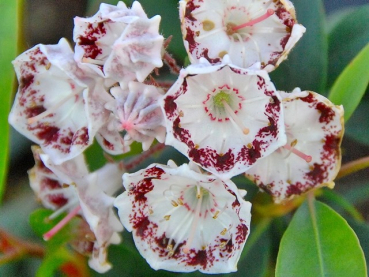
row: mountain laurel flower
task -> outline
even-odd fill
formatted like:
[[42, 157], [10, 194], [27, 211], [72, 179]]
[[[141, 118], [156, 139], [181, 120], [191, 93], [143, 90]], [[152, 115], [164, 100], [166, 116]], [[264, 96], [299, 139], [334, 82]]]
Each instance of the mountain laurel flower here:
[[41, 145], [43, 151], [51, 157], [55, 163], [61, 163], [82, 153], [93, 141], [93, 137], [99, 129], [108, 119], [110, 113], [104, 107], [105, 103], [112, 99], [103, 86], [102, 78], [94, 80], [94, 76], [87, 75], [78, 67], [73, 58], [73, 52], [68, 43], [65, 39], [61, 39], [57, 45], [38, 45], [18, 56], [13, 63], [18, 78], [19, 88], [9, 118], [10, 124], [19, 132], [34, 142]]
[[148, 19], [139, 2], [134, 2], [130, 10], [121, 0], [116, 6], [105, 4], [100, 4], [100, 9], [93, 17], [87, 18], [76, 17], [74, 21], [75, 26], [73, 36], [76, 44], [75, 51], [75, 57], [78, 62], [101, 75], [117, 82], [122, 82], [126, 83], [136, 79], [142, 83], [150, 72], [155, 68], [163, 65], [161, 58], [164, 38], [158, 32], [161, 17], [157, 15], [150, 19]]
[[182, 0], [180, 4], [181, 27], [184, 41], [191, 63], [197, 63], [202, 56], [213, 64], [221, 61], [225, 54], [229, 55], [233, 64], [245, 69], [258, 61], [265, 70], [271, 71], [281, 63], [296, 43], [303, 35], [305, 28], [296, 22], [295, 10], [291, 2], [287, 0], [273, 1], [249, 0]]
[[246, 191], [239, 191], [232, 181], [222, 181], [213, 175], [201, 172], [195, 164], [177, 166], [171, 161], [167, 165], [153, 164], [146, 168], [135, 173], [123, 175], [123, 181], [126, 191], [118, 197], [115, 202], [120, 219], [127, 230], [132, 232], [137, 249], [154, 270], [163, 269], [178, 272], [189, 272], [197, 270], [204, 273], [225, 273], [237, 271], [237, 263], [249, 233], [251, 214], [250, 215], [251, 204], [243, 199]]
[[120, 154], [129, 151], [129, 145], [134, 141], [140, 142], [144, 151], [148, 149], [155, 138], [160, 142], [164, 142], [165, 136], [165, 131], [163, 115], [160, 107], [159, 102], [164, 92], [159, 88], [141, 83], [135, 82], [129, 82], [128, 88], [123, 89], [119, 86], [111, 88], [110, 92], [116, 99], [104, 105], [107, 109], [112, 111], [111, 117], [107, 124], [100, 130], [100, 134], [97, 138], [101, 145], [106, 145], [105, 149], [108, 153], [115, 154]]
[[334, 187], [333, 180], [336, 176], [339, 170], [341, 162], [341, 154], [340, 147], [344, 131], [343, 110], [342, 106], [336, 106], [324, 97], [316, 93], [308, 91], [301, 92], [300, 89], [296, 89], [291, 93], [283, 93], [283, 103], [285, 115], [285, 123], [287, 138], [287, 144], [265, 158], [260, 160], [250, 169], [246, 172], [246, 176], [252, 180], [263, 190], [270, 193], [277, 203], [321, 186]]
[[33, 147], [33, 151], [36, 164], [29, 172], [30, 183], [32, 188], [45, 207], [49, 208], [56, 211], [50, 216], [51, 219], [55, 218], [64, 212], [69, 214], [52, 229], [43, 236], [45, 240], [52, 238], [66, 223], [76, 215], [80, 215], [88, 224], [93, 234], [92, 240], [94, 241], [91, 256], [89, 263], [90, 267], [101, 273], [105, 272], [112, 267], [107, 260], [107, 249], [110, 244], [119, 244], [121, 240], [118, 232], [122, 231], [123, 227], [114, 212], [113, 207], [114, 198], [107, 194], [115, 193], [121, 185], [121, 179], [122, 171], [118, 164], [108, 164], [95, 172], [89, 173], [82, 155], [58, 165], [52, 162], [48, 155], [44, 154], [39, 147]]
[[203, 63], [193, 65], [181, 71], [179, 78], [166, 94], [162, 102], [162, 106], [167, 128], [166, 144], [171, 145], [181, 152], [194, 162], [223, 179], [228, 179], [238, 174], [243, 173], [259, 159], [265, 157], [287, 142], [284, 131], [283, 116], [280, 97], [265, 70], [243, 69], [226, 64], [214, 65]]

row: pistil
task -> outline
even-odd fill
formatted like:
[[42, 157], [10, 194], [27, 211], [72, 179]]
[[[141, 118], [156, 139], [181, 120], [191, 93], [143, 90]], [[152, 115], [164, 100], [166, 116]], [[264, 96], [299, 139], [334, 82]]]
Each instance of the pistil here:
[[310, 155], [306, 155], [306, 154], [300, 151], [294, 147], [297, 143], [297, 139], [290, 144], [287, 144], [284, 146], [283, 147], [304, 160], [308, 163], [312, 161], [312, 157]]
[[233, 120], [240, 129], [242, 130], [243, 134], [247, 135], [249, 133], [249, 129], [245, 127], [240, 119], [235, 113], [233, 110], [228, 104], [225, 100], [222, 100], [222, 102], [227, 113]]
[[255, 25], [256, 24], [265, 20], [271, 16], [275, 13], [273, 9], [268, 9], [265, 14], [257, 18], [243, 24], [237, 26], [233, 26], [232, 29], [233, 31], [237, 31], [238, 30], [246, 27]]
[[74, 216], [76, 216], [81, 209], [81, 206], [79, 205], [75, 208], [65, 217], [56, 225], [49, 231], [43, 235], [44, 240], [47, 241], [49, 240], [66, 225]]

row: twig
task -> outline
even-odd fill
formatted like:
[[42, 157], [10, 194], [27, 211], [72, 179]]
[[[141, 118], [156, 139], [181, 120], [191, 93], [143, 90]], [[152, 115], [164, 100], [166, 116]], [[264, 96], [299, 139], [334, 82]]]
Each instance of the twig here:
[[369, 156], [367, 157], [361, 158], [357, 160], [347, 163], [346, 164], [342, 166], [336, 178], [337, 179], [344, 177], [348, 175], [369, 167]]

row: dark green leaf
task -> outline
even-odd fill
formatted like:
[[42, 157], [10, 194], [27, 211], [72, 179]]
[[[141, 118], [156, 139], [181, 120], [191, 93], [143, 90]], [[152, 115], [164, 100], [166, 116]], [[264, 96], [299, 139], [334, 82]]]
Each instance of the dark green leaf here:
[[369, 262], [369, 226], [367, 223], [363, 222], [358, 222], [354, 220], [349, 220], [348, 222], [353, 229], [357, 235], [361, 244], [361, 246], [365, 255], [366, 263], [368, 266]]
[[369, 108], [369, 100], [365, 99], [363, 99], [357, 108], [348, 122], [345, 127], [345, 135], [349, 136], [355, 140], [364, 144], [369, 145], [369, 138], [368, 134], [369, 126], [368, 114]]
[[339, 76], [335, 82], [331, 90], [329, 95], [329, 99], [334, 103], [338, 105], [343, 105], [345, 112], [344, 117], [346, 122], [349, 119], [359, 104], [364, 94], [369, 82], [369, 42], [347, 66], [344, 70]]
[[298, 22], [306, 27], [306, 32], [289, 55], [287, 60], [282, 63], [271, 75], [272, 80], [276, 85], [278, 90], [292, 91], [295, 87], [299, 87], [303, 90], [310, 90], [323, 93], [326, 85], [328, 57], [327, 55], [328, 51], [327, 38], [325, 32], [325, 15], [322, 2], [321, 0], [313, 0], [309, 1], [303, 0], [297, 0], [293, 1], [296, 9]]
[[17, 51], [18, 29], [18, 17], [21, 5], [21, 1], [11, 0], [13, 1], [0, 1], [0, 18], [1, 16], [0, 25], [0, 66], [1, 70], [0, 79], [0, 93], [1, 97], [0, 106], [0, 150], [0, 203], [4, 190], [7, 168], [9, 145], [9, 131], [8, 116], [11, 104], [11, 99], [15, 77], [14, 71], [11, 62], [16, 57]]
[[303, 277], [334, 276], [346, 276], [365, 277], [367, 272], [363, 251], [359, 243], [357, 236], [345, 220], [328, 206], [312, 199], [309, 203], [305, 202], [297, 211], [292, 220], [281, 241], [276, 268], [276, 277], [295, 276]]
[[336, 79], [342, 71], [362, 48], [369, 42], [369, 30], [368, 26], [369, 18], [369, 5], [365, 5], [356, 8], [355, 10], [347, 14], [342, 20], [338, 21], [334, 28], [332, 28], [328, 35], [329, 41], [329, 65], [328, 84], [328, 88], [332, 86]]

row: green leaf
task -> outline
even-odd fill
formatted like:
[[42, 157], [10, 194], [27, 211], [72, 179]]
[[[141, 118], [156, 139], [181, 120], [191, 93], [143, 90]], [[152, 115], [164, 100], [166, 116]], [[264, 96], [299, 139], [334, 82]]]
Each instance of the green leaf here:
[[348, 122], [345, 126], [345, 135], [346, 135], [361, 143], [368, 145], [369, 145], [369, 138], [368, 134], [369, 126], [368, 114], [369, 108], [369, 100], [363, 98], [361, 102], [358, 106]]
[[60, 268], [60, 266], [67, 262], [71, 260], [73, 256], [64, 248], [60, 248], [54, 251], [49, 251], [38, 270], [36, 274], [36, 277], [51, 277], [55, 276], [55, 272]]
[[349, 220], [348, 222], [353, 229], [357, 235], [361, 244], [363, 251], [364, 252], [367, 265], [369, 264], [369, 242], [368, 244], [369, 238], [369, 226], [367, 223], [363, 222], [358, 222], [354, 220]]
[[326, 85], [328, 60], [328, 44], [325, 32], [325, 15], [322, 2], [321, 0], [295, 0], [293, 3], [296, 9], [297, 18], [298, 22], [305, 26], [307, 30], [303, 36], [290, 53], [287, 60], [282, 63], [276, 70], [271, 73], [271, 78], [278, 90], [292, 91], [295, 87], [299, 87], [303, 90], [310, 90], [323, 93]]
[[336, 79], [342, 71], [362, 48], [369, 42], [369, 30], [368, 26], [369, 18], [369, 5], [364, 5], [359, 7], [358, 7], [353, 11], [347, 14], [342, 20], [338, 21], [328, 34], [329, 44], [329, 63], [328, 86], [330, 88]]
[[345, 220], [328, 206], [312, 199], [308, 203], [306, 202], [298, 209], [293, 218], [281, 241], [276, 268], [276, 277], [295, 276], [303, 277], [334, 276], [346, 276], [365, 277], [367, 272], [363, 251], [359, 243], [357, 236]]
[[345, 111], [344, 118], [346, 122], [349, 119], [359, 104], [364, 94], [369, 82], [369, 42], [350, 63], [343, 71], [335, 82], [331, 90], [329, 95], [329, 99], [334, 103], [338, 105], [343, 105]]
[[18, 26], [18, 20], [20, 12], [21, 1], [11, 0], [13, 1], [0, 1], [0, 18], [1, 16], [0, 25], [0, 66], [1, 70], [0, 79], [0, 93], [1, 97], [0, 106], [0, 150], [0, 203], [4, 192], [7, 169], [9, 145], [9, 131], [8, 116], [11, 104], [11, 99], [15, 77], [15, 76], [11, 62], [17, 55]]
[[[270, 227], [271, 219], [264, 219], [254, 226], [251, 226], [251, 230], [249, 238], [246, 242], [245, 247], [242, 253], [238, 266], [237, 276], [245, 276], [260, 277], [265, 276], [268, 269], [268, 265], [270, 260], [271, 254], [270, 252], [271, 248], [271, 244]], [[255, 263], [255, 260], [259, 262]]]

